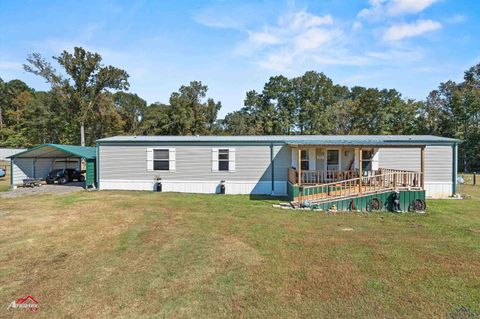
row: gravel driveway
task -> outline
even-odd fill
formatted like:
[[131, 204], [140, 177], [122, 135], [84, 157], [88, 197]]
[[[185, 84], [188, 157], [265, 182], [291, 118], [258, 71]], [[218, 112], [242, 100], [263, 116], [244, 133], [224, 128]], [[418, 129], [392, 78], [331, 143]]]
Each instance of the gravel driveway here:
[[64, 194], [84, 190], [83, 185], [84, 187], [84, 182], [72, 182], [65, 185], [43, 185], [39, 187], [29, 188], [31, 187], [25, 187], [14, 189], [13, 191], [3, 192], [0, 193], [0, 198], [12, 198], [22, 196], [40, 194]]

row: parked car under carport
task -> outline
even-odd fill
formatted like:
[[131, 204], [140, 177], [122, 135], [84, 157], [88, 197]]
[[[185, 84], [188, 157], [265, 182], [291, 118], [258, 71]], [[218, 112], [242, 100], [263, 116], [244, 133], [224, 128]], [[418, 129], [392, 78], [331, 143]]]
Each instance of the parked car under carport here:
[[[22, 185], [24, 179], [36, 179], [47, 180], [49, 173], [55, 170], [74, 170], [80, 172], [83, 160], [85, 163], [85, 169], [84, 173], [76, 173], [75, 176], [67, 174], [66, 179], [62, 179], [62, 183], [70, 181], [85, 181], [85, 188], [90, 188], [95, 187], [95, 175], [96, 147], [85, 147], [72, 145], [54, 144], [43, 144], [11, 156], [11, 184], [12, 188]], [[55, 178], [50, 178], [51, 183], [59, 180]]]
[[50, 172], [45, 179], [47, 184], [53, 184], [56, 182], [61, 185], [74, 181], [83, 182], [85, 181], [85, 176], [82, 174], [86, 172], [81, 170], [68, 168], [66, 169], [55, 169]]

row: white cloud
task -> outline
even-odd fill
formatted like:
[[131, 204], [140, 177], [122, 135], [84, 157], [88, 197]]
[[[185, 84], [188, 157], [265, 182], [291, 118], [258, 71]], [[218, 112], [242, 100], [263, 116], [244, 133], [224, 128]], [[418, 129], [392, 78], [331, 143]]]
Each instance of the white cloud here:
[[432, 20], [419, 20], [413, 23], [406, 23], [398, 24], [390, 26], [384, 34], [382, 38], [386, 41], [397, 41], [406, 38], [419, 36], [425, 33], [434, 31], [439, 29], [443, 26], [440, 23]]
[[300, 53], [317, 49], [324, 45], [326, 45], [337, 37], [340, 37], [342, 33], [340, 30], [328, 30], [317, 28], [312, 28], [296, 36], [294, 40], [294, 44], [295, 52], [300, 52]]
[[267, 54], [265, 58], [258, 61], [258, 63], [262, 68], [278, 71], [285, 71], [294, 61], [294, 55], [290, 52], [285, 49], [277, 52], [271, 52]]
[[[334, 19], [330, 14], [322, 15], [316, 15], [303, 10], [289, 12], [278, 17], [276, 23], [265, 24], [259, 27], [254, 25], [244, 25], [236, 30], [246, 33], [246, 38], [236, 44], [233, 51], [234, 55], [244, 57], [262, 68], [290, 74], [295, 74], [310, 68], [324, 68], [330, 66], [387, 66], [393, 62], [402, 61], [404, 65], [415, 63], [423, 59], [425, 54], [421, 47], [405, 43], [400, 44], [393, 41], [422, 34], [441, 27], [440, 23], [430, 20], [420, 20], [412, 24], [404, 24], [392, 25], [387, 30], [377, 29], [373, 30], [365, 28], [359, 20], [348, 22]], [[372, 6], [384, 9], [394, 4], [400, 6], [400, 1], [376, 0], [370, 2]], [[372, 31], [375, 39], [382, 39], [386, 41], [372, 41]], [[225, 28], [230, 28], [234, 23]]]
[[329, 14], [321, 16], [314, 15], [304, 11], [298, 11], [294, 12], [290, 12], [278, 18], [278, 22], [275, 24], [263, 26], [261, 30], [252, 30], [248, 31], [248, 39], [237, 44], [234, 53], [245, 56], [255, 56], [257, 60], [257, 64], [265, 68], [276, 70], [287, 70], [292, 65], [299, 61], [312, 60], [312, 56], [319, 55], [321, 51], [325, 52], [325, 49], [333, 45], [335, 40], [341, 38], [343, 34], [341, 30], [335, 26], [333, 17]]
[[299, 31], [314, 27], [325, 25], [332, 25], [334, 21], [331, 15], [319, 16], [314, 15], [304, 11], [300, 11], [293, 14], [288, 15], [284, 17], [280, 18], [279, 24], [285, 27], [291, 28], [292, 30]]
[[388, 17], [397, 16], [408, 14], [415, 14], [421, 12], [440, 0], [369, 0], [370, 7], [364, 9], [359, 12], [358, 16], [370, 19], [381, 19], [386, 16]]
[[355, 31], [360, 30], [362, 27], [363, 26], [361, 22], [357, 21], [355, 21], [352, 26], [352, 30]]
[[404, 14], [413, 14], [418, 13], [440, 0], [394, 0], [388, 8], [387, 13], [392, 16]]
[[255, 43], [261, 45], [271, 45], [280, 43], [281, 41], [278, 37], [273, 34], [272, 34], [267, 31], [263, 31], [261, 32], [250, 32], [249, 39], [252, 43]]

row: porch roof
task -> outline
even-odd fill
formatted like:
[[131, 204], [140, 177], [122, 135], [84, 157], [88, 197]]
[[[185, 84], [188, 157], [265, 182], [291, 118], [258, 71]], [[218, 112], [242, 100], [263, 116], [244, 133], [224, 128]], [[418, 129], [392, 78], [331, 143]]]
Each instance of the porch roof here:
[[448, 145], [461, 142], [459, 140], [451, 138], [428, 135], [337, 135], [333, 136], [318, 136], [314, 139], [299, 139], [292, 141], [287, 141], [287, 145], [328, 145], [351, 146], [417, 146], [445, 144]]
[[449, 145], [460, 142], [460, 140], [449, 138], [426, 135], [338, 135], [336, 136], [315, 136], [315, 139], [310, 138], [306, 139], [298, 139], [290, 141], [286, 141], [286, 144], [291, 145], [301, 145], [350, 146], [417, 146], [445, 144]]

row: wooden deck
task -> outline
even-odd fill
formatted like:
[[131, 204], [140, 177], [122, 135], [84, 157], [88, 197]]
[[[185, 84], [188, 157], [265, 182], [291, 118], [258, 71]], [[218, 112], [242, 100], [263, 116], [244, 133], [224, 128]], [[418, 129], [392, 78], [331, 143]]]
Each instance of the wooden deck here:
[[294, 202], [309, 201], [314, 201], [319, 202], [344, 198], [355, 197], [395, 190], [404, 189], [412, 189], [421, 190], [420, 181], [420, 173], [417, 172], [383, 169], [368, 176], [359, 177], [321, 184], [308, 184], [304, 185], [292, 184], [289, 180], [290, 186], [290, 197]]

